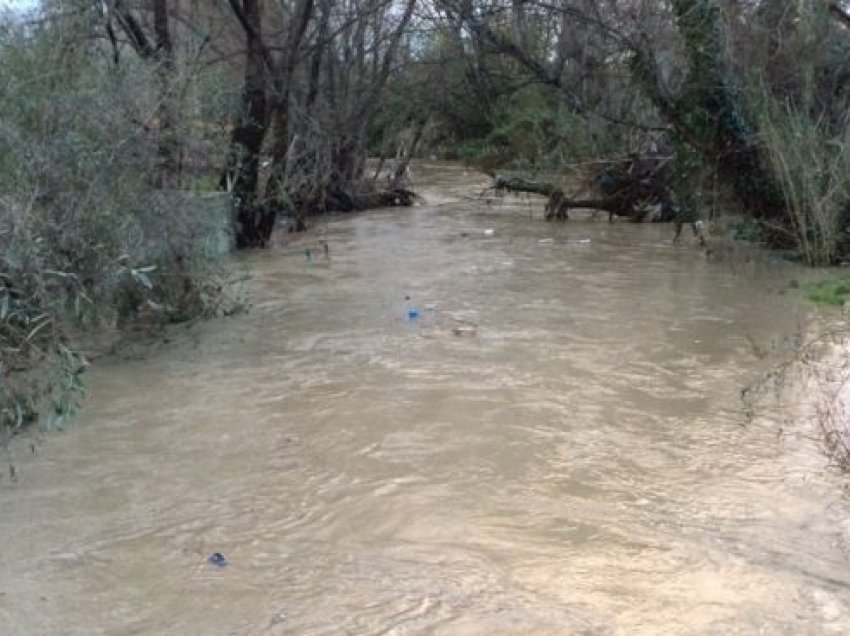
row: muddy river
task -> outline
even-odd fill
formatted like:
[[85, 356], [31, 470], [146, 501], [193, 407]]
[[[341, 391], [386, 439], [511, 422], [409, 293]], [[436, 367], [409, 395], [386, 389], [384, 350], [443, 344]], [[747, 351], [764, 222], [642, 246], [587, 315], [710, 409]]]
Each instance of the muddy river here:
[[[541, 221], [542, 204], [509, 198], [492, 206], [475, 198], [487, 181], [456, 168], [426, 164], [413, 171], [426, 202], [411, 209], [379, 211], [324, 221], [309, 235], [281, 238], [272, 249], [242, 257], [236, 266], [250, 270], [250, 312], [177, 331], [171, 346], [100, 361], [90, 372], [91, 396], [70, 429], [50, 436], [32, 455], [22, 443], [12, 449], [20, 479], [0, 481], [0, 635], [521, 634], [850, 634], [850, 571], [845, 543], [850, 507], [794, 400], [769, 405], [748, 423], [739, 391], [767, 368], [759, 352], [796, 331], [808, 312], [796, 292], [781, 293], [795, 272], [769, 259], [732, 266], [710, 262], [689, 240], [674, 246], [671, 226], [635, 225], [581, 217], [556, 226]], [[207, 561], [217, 551], [228, 561], [223, 568]]]

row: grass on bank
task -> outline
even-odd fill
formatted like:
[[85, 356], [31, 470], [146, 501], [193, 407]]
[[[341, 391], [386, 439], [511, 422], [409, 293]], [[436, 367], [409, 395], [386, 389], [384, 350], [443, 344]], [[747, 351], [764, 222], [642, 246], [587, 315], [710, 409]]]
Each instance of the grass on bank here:
[[808, 299], [816, 304], [821, 305], [839, 307], [844, 306], [850, 296], [850, 276], [843, 276], [839, 278], [829, 279], [806, 284], [804, 288]]

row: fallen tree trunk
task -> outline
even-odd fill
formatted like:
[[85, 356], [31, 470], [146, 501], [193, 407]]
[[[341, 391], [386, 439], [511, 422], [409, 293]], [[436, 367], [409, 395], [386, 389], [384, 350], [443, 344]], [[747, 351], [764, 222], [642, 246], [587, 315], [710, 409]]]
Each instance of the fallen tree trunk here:
[[561, 191], [556, 186], [546, 183], [541, 183], [521, 178], [506, 178], [497, 174], [488, 174], [493, 180], [493, 184], [484, 191], [494, 190], [497, 195], [501, 195], [505, 193], [533, 193], [549, 197], [556, 191]]
[[[570, 209], [586, 209], [603, 210], [609, 212], [609, 222], [616, 216], [626, 217], [633, 222], [641, 222], [651, 215], [650, 220], [654, 222], [668, 222], [675, 219], [675, 212], [665, 191], [661, 191], [644, 183], [639, 182], [609, 195], [591, 199], [574, 199], [567, 197], [563, 189], [553, 184], [533, 181], [521, 178], [507, 178], [497, 175], [491, 175], [494, 183], [482, 193], [492, 190], [498, 195], [506, 193], [531, 193], [549, 197], [545, 206], [545, 217], [546, 221], [557, 220], [568, 220]], [[649, 203], [655, 203], [655, 210], [650, 209]]]

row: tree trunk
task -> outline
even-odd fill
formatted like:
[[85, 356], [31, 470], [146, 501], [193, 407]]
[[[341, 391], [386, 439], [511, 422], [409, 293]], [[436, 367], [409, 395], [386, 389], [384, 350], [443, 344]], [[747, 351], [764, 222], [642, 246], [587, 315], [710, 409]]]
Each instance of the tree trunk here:
[[150, 42], [141, 26], [132, 14], [126, 5], [123, 0], [114, 0], [112, 4], [107, 4], [108, 17], [114, 15], [121, 28], [127, 36], [132, 47], [141, 58], [146, 59], [152, 58], [155, 54], [155, 47]]
[[273, 138], [271, 152], [271, 173], [266, 184], [265, 197], [265, 204], [274, 224], [274, 217], [286, 207], [285, 178], [287, 159], [290, 142], [290, 105], [291, 85], [294, 73], [299, 61], [301, 44], [313, 14], [314, 0], [301, 0], [296, 12], [296, 18], [291, 27], [288, 37], [285, 63], [277, 65], [274, 81], [274, 102], [272, 106], [272, 124]]
[[422, 138], [428, 121], [425, 117], [421, 117], [416, 122], [412, 138], [409, 143], [403, 148], [398, 157], [397, 162], [390, 181], [390, 187], [399, 187], [404, 184], [410, 162], [413, 157]]
[[257, 198], [257, 192], [261, 151], [267, 128], [267, 81], [266, 77], [267, 53], [261, 39], [261, 0], [243, 0], [241, 7], [236, 0], [231, 0], [231, 5], [245, 30], [247, 47], [245, 76], [237, 122], [232, 132], [227, 170], [222, 179], [222, 185], [227, 184], [231, 190], [234, 219], [234, 231], [237, 248], [263, 247], [269, 242], [274, 224], [274, 217]]
[[645, 157], [635, 156], [627, 162], [610, 163], [594, 176], [594, 189], [600, 193], [597, 199], [570, 199], [559, 186], [550, 183], [533, 181], [520, 178], [507, 178], [492, 174], [493, 185], [485, 190], [482, 195], [492, 189], [497, 195], [510, 192], [534, 193], [548, 198], [545, 208], [545, 220], [569, 220], [569, 209], [593, 209], [609, 211], [609, 221], [615, 216], [622, 216], [633, 222], [642, 222], [648, 217], [654, 222], [667, 222], [675, 220], [678, 213], [664, 179], [665, 160], [653, 156]]
[[158, 126], [157, 171], [156, 184], [161, 189], [168, 189], [176, 187], [179, 181], [179, 144], [175, 127], [175, 117], [171, 86], [174, 74], [173, 49], [169, 31], [168, 0], [154, 0], [153, 7], [155, 46], [155, 55], [158, 64], [157, 70], [160, 92], [160, 97], [157, 111]]

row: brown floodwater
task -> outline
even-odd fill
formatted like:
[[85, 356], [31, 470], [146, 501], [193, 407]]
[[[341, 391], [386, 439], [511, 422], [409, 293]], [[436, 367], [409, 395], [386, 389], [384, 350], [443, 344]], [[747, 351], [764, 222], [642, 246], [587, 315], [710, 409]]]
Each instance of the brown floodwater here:
[[[492, 206], [475, 198], [487, 181], [456, 167], [424, 164], [413, 171], [426, 202], [415, 207], [329, 219], [308, 235], [281, 238], [271, 250], [242, 256], [236, 265], [250, 270], [250, 312], [179, 330], [172, 343], [135, 360], [120, 356], [98, 362], [90, 372], [91, 395], [75, 423], [31, 452], [22, 443], [12, 449], [20, 479], [0, 481], [0, 635], [499, 634], [850, 634], [850, 573], [846, 549], [850, 511], [840, 481], [820, 454], [812, 427], [788, 398], [748, 423], [739, 391], [767, 368], [757, 354], [805, 325], [806, 311], [797, 292], [781, 294], [795, 271], [768, 258], [732, 266], [710, 262], [689, 240], [675, 246], [670, 226], [611, 224], [585, 216], [557, 225], [541, 222], [541, 202], [509, 199]], [[230, 565], [218, 569], [206, 561], [211, 552], [225, 555]]]

